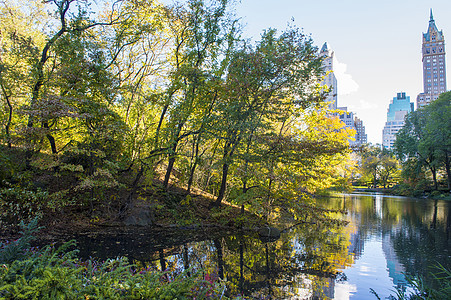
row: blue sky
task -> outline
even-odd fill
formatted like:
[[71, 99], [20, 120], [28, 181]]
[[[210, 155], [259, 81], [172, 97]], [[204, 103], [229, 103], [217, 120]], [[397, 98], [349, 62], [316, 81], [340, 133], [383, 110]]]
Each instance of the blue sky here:
[[[428, 26], [430, 10], [432, 8], [437, 27], [444, 32], [446, 42], [451, 36], [451, 0], [380, 0], [376, 1], [358, 0], [325, 0], [321, 1], [303, 0], [235, 0], [236, 13], [244, 26], [244, 36], [256, 40], [263, 30], [270, 27], [283, 30], [291, 20], [307, 34], [311, 35], [318, 48], [327, 41], [335, 54], [339, 63], [336, 72], [338, 79], [338, 106], [346, 106], [364, 121], [369, 142], [382, 143], [382, 130], [386, 120], [386, 112], [391, 99], [399, 92], [403, 91], [415, 102], [417, 94], [422, 91], [421, 39]], [[163, 0], [164, 4], [172, 0]], [[447, 55], [447, 66], [450, 59]]]
[[[290, 0], [243, 0], [236, 3], [237, 15], [241, 17], [244, 25], [244, 34], [248, 37], [258, 37], [262, 30], [269, 27], [284, 29], [289, 21], [294, 17], [294, 23], [312, 37], [316, 45], [321, 46], [326, 40], [334, 51], [339, 63], [337, 72], [338, 82], [338, 106], [346, 106], [361, 118], [365, 124], [369, 142], [382, 143], [382, 130], [385, 123], [388, 105], [397, 92], [403, 91], [415, 102], [417, 94], [422, 91], [421, 39], [428, 26], [430, 10], [432, 8], [437, 27], [444, 32], [446, 42], [448, 35], [451, 41], [451, 0], [381, 0], [377, 1], [355, 0], [343, 0], [339, 1], [327, 0], [320, 1]], [[451, 58], [447, 55], [447, 66]]]

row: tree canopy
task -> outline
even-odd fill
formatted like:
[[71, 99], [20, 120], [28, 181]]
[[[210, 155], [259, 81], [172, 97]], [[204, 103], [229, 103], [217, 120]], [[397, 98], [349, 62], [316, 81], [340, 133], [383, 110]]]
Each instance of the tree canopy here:
[[412, 183], [417, 182], [419, 177], [424, 173], [424, 169], [429, 172], [433, 182], [434, 189], [438, 189], [439, 177], [445, 178], [447, 189], [451, 188], [450, 158], [451, 150], [451, 121], [450, 117], [451, 109], [451, 92], [447, 92], [440, 95], [438, 99], [427, 105], [407, 115], [404, 127], [398, 132], [395, 144], [395, 150], [398, 156], [404, 163], [404, 173], [407, 180]]
[[287, 205], [296, 203], [302, 193], [310, 193], [333, 186], [339, 177], [339, 167], [347, 159], [349, 131], [336, 119], [332, 118], [323, 102], [327, 88], [320, 86], [323, 77], [322, 60], [311, 38], [292, 24], [281, 32], [271, 29], [264, 31], [257, 42], [251, 43], [240, 38], [240, 25], [229, 0], [209, 1], [191, 0], [183, 4], [164, 5], [152, 0], [141, 1], [123, 0], [113, 2], [99, 1], [95, 3], [81, 0], [23, 1], [0, 1], [0, 98], [4, 108], [1, 112], [1, 140], [5, 147], [25, 149], [25, 170], [42, 169], [60, 175], [70, 173], [77, 178], [75, 190], [93, 199], [106, 188], [125, 186], [130, 193], [127, 202], [133, 201], [137, 187], [147, 185], [156, 179], [166, 191], [172, 184], [185, 188], [188, 195], [195, 188], [213, 194], [217, 199], [212, 203], [219, 206], [225, 198], [240, 204], [249, 204], [256, 212], [271, 211], [277, 203]]

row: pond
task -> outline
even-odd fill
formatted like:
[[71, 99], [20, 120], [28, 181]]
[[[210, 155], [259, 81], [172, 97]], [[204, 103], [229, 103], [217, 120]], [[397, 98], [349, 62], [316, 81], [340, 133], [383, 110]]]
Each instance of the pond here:
[[[410, 291], [404, 274], [419, 274], [425, 276], [439, 263], [451, 269], [451, 202], [388, 196], [377, 194], [350, 194], [316, 200], [318, 204], [328, 209], [341, 210], [347, 213], [335, 213], [335, 217], [348, 221], [346, 226], [334, 227], [317, 224], [302, 224], [282, 232], [280, 239], [264, 242], [256, 235], [245, 235], [215, 230], [186, 229], [151, 231], [140, 228], [131, 228], [123, 231], [100, 234], [84, 234], [76, 236], [81, 256], [105, 259], [110, 257], [125, 256], [136, 265], [162, 270], [194, 272], [201, 269], [210, 276], [224, 278], [228, 281], [228, 293], [242, 295], [249, 299], [377, 299], [369, 290], [374, 289], [382, 299], [394, 293], [396, 286]], [[288, 228], [290, 224], [280, 224], [281, 229]]]

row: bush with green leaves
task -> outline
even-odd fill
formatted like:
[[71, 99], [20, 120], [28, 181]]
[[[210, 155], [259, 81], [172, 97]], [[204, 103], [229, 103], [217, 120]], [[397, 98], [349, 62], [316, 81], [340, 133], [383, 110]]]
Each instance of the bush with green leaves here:
[[11, 177], [14, 171], [14, 167], [12, 162], [9, 156], [7, 155], [2, 151], [0, 151], [0, 186], [4, 185], [3, 184], [3, 181]]
[[70, 203], [70, 199], [66, 198], [66, 191], [62, 191], [53, 193], [48, 192], [39, 188], [35, 189], [17, 185], [0, 189], [0, 226], [8, 226], [18, 224], [22, 221], [26, 222], [30, 222], [35, 216], [39, 216], [47, 212], [54, 211]]
[[29, 222], [35, 214], [39, 214], [43, 209], [46, 204], [48, 197], [48, 193], [39, 189], [35, 191], [18, 186], [0, 189], [0, 207], [1, 211], [0, 216], [0, 220], [12, 224], [17, 224], [21, 221]]

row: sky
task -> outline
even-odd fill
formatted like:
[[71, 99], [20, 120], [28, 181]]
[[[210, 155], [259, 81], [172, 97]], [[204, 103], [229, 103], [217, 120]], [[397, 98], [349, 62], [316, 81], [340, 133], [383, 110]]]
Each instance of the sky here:
[[[324, 42], [328, 42], [336, 57], [335, 73], [338, 83], [338, 107], [347, 106], [349, 111], [353, 111], [364, 122], [369, 143], [382, 143], [382, 131], [386, 121], [387, 107], [398, 92], [405, 92], [412, 102], [416, 102], [416, 96], [423, 91], [421, 53], [422, 33], [427, 31], [431, 7], [437, 28], [443, 31], [446, 43], [448, 35], [451, 41], [451, 0], [379, 0], [375, 1], [361, 0], [324, 0], [320, 1], [306, 0], [237, 0], [235, 5], [236, 13], [244, 26], [243, 36], [257, 41], [263, 30], [270, 27], [283, 30], [292, 19], [297, 27], [302, 28], [305, 34], [310, 35], [317, 46], [321, 47]], [[450, 57], [446, 57], [446, 63], [448, 66]], [[451, 75], [447, 66], [447, 74]]]

